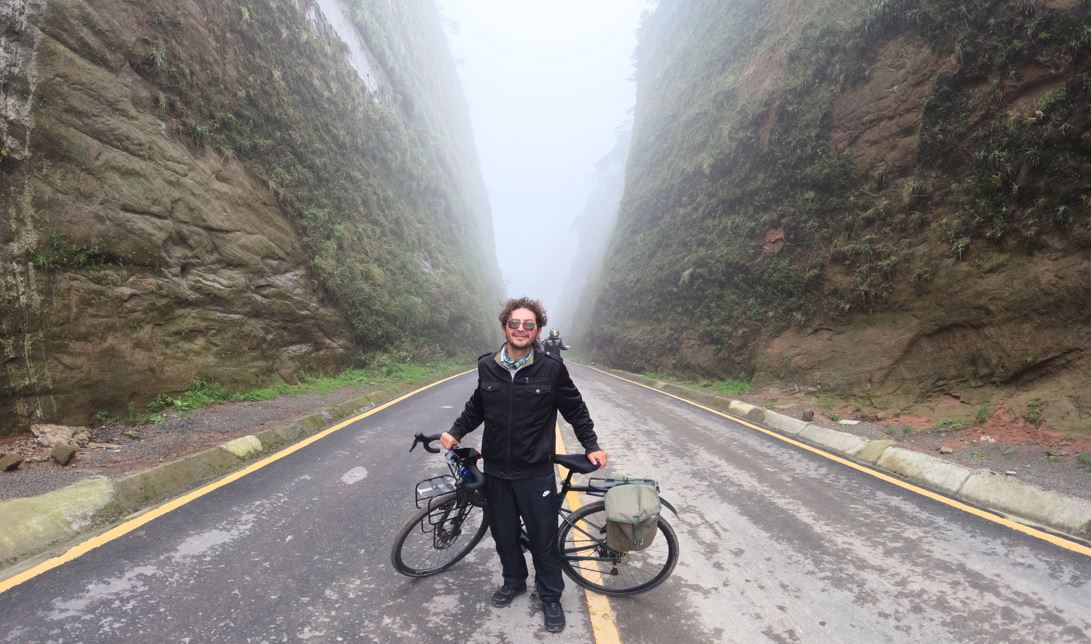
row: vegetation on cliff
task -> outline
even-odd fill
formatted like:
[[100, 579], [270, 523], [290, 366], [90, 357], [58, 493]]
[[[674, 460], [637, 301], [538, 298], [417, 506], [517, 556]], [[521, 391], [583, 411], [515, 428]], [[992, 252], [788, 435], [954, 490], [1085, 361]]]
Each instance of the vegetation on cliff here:
[[[638, 106], [622, 209], [592, 319], [610, 318], [612, 323], [587, 329], [599, 359], [638, 370], [663, 369], [730, 377], [756, 374], [807, 382], [805, 369], [768, 366], [769, 343], [790, 328], [805, 336], [828, 326], [836, 332], [867, 325], [880, 311], [988, 307], [982, 303], [945, 301], [938, 285], [982, 276], [997, 257], [1035, 258], [1035, 253], [1084, 254], [1091, 195], [1091, 115], [1091, 8], [1087, 3], [980, 0], [958, 3], [924, 0], [828, 1], [812, 3], [718, 2], [662, 2], [643, 27], [638, 54]], [[913, 388], [913, 395], [926, 396], [963, 382], [974, 385], [1010, 383], [1013, 369], [961, 366], [962, 374], [942, 374]], [[871, 388], [891, 376], [870, 373], [842, 383], [847, 391]], [[1029, 364], [1040, 364], [1055, 348], [1027, 348]], [[999, 349], [976, 359], [995, 365], [1014, 360]], [[948, 317], [969, 327], [985, 325], [960, 311]], [[1064, 310], [1041, 320], [1046, 325], [1074, 315]]]
[[374, 97], [345, 62], [340, 41], [316, 37], [306, 4], [283, 0], [252, 0], [210, 14], [203, 26], [217, 51], [204, 51], [186, 27], [192, 23], [175, 3], [158, 2], [148, 5], [148, 34], [134, 50], [131, 64], [161, 89], [161, 113], [178, 135], [188, 137], [193, 145], [241, 160], [274, 189], [283, 207], [293, 214], [313, 256], [319, 276], [347, 314], [366, 352], [410, 342], [426, 342], [432, 349], [473, 351], [486, 340], [485, 305], [494, 299], [496, 276], [486, 259], [492, 253], [487, 208], [473, 182], [476, 163], [465, 137], [458, 139], [459, 120], [444, 112], [463, 99], [447, 78], [432, 71], [449, 57], [440, 31], [427, 29], [429, 7], [413, 3], [397, 6], [356, 2], [355, 16], [393, 85]]
[[[121, 415], [165, 393], [183, 392], [195, 378], [211, 378], [234, 390], [367, 364], [381, 353], [402, 361], [473, 355], [495, 340], [492, 305], [499, 292], [488, 207], [473, 148], [464, 102], [434, 7], [428, 2], [370, 4], [353, 0], [210, 2], [18, 2], [0, 16], [8, 64], [0, 74], [6, 97], [0, 114], [0, 416], [13, 421], [0, 427], [0, 435], [41, 419], [80, 424], [97, 412]], [[322, 13], [345, 10], [371, 50], [377, 80], [356, 72], [343, 39]]]

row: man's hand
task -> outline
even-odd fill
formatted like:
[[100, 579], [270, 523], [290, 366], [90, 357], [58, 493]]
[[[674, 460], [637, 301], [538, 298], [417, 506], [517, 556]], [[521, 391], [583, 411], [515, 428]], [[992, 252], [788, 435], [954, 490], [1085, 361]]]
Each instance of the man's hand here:
[[459, 446], [459, 441], [454, 436], [447, 432], [443, 432], [440, 437], [440, 442], [444, 449], [450, 450], [454, 447]]
[[607, 452], [602, 450], [597, 451], [591, 452], [586, 455], [589, 460], [600, 468], [607, 466]]

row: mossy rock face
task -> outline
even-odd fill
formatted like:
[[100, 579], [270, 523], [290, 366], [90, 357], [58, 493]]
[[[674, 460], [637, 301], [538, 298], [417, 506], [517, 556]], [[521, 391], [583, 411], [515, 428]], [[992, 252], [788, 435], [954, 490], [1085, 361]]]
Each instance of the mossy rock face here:
[[337, 371], [364, 353], [412, 354], [414, 358], [476, 352], [493, 341], [497, 277], [486, 201], [473, 157], [462, 98], [433, 8], [425, 5], [374, 7], [348, 2], [378, 53], [386, 84], [376, 95], [356, 76], [336, 35], [317, 14], [291, 0], [257, 0], [241, 4], [103, 1], [91, 6], [78, 2], [33, 3], [26, 28], [11, 38], [19, 64], [4, 69], [16, 108], [6, 107], [0, 195], [0, 338], [0, 417], [16, 419], [0, 431], [14, 431], [35, 415], [78, 425], [100, 411], [122, 416], [164, 392], [180, 393], [197, 377], [210, 377], [232, 388], [248, 388], [272, 379]]
[[1083, 303], [1091, 292], [1091, 112], [1091, 7], [1086, 3], [939, 2], [931, 0], [825, 1], [787, 4], [700, 1], [660, 4], [643, 26], [637, 59], [638, 103], [621, 213], [589, 318], [617, 321], [581, 329], [595, 359], [634, 371], [660, 370], [720, 377], [749, 376], [761, 384], [807, 385], [846, 399], [863, 396], [906, 410], [927, 411], [949, 398], [978, 400], [1030, 387], [1028, 397], [1049, 401], [1042, 421], [1068, 431], [1087, 431], [1091, 361], [1083, 349], [1091, 339], [1091, 315]]

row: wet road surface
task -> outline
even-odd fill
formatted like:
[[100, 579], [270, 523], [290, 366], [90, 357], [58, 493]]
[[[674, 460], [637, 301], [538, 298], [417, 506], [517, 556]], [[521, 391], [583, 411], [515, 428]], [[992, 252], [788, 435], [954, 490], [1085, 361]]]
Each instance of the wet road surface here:
[[[612, 461], [608, 474], [655, 477], [682, 516], [666, 515], [678, 533], [682, 557], [673, 575], [660, 587], [635, 598], [609, 599], [622, 642], [1091, 642], [1091, 560], [904, 490], [653, 391], [577, 365], [569, 365]], [[570, 579], [563, 599], [569, 626], [560, 636], [543, 633], [538, 604], [525, 594], [504, 610], [491, 607], [487, 598], [499, 580], [499, 567], [488, 536], [466, 560], [442, 575], [415, 581], [396, 574], [389, 563], [389, 546], [402, 523], [412, 514], [415, 482], [447, 471], [440, 456], [407, 451], [414, 433], [446, 430], [472, 391], [477, 378], [468, 374], [417, 394], [202, 497], [126, 535], [0, 595], [0, 642], [269, 641], [483, 642], [596, 641], [583, 592]], [[571, 449], [578, 444], [567, 426], [562, 436]]]

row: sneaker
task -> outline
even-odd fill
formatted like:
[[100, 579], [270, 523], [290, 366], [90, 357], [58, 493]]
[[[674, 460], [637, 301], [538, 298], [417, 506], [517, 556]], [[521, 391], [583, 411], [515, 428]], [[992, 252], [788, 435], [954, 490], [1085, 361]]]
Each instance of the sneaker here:
[[505, 607], [509, 605], [515, 597], [525, 592], [527, 588], [525, 584], [520, 586], [510, 585], [505, 583], [492, 594], [491, 601], [492, 605], [496, 607]]
[[546, 631], [555, 633], [563, 631], [566, 625], [565, 615], [562, 607], [559, 601], [553, 600], [548, 600], [543, 602], [544, 625]]

